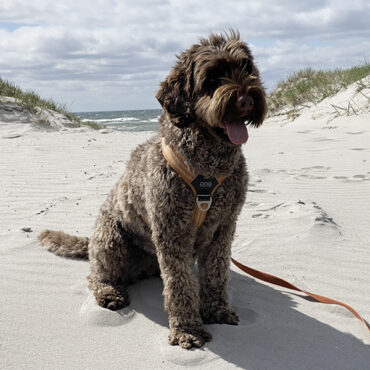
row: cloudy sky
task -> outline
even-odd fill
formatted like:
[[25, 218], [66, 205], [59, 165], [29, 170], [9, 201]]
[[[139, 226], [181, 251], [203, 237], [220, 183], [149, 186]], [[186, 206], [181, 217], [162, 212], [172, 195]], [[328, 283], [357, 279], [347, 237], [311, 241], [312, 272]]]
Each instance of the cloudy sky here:
[[360, 64], [370, 59], [370, 0], [311, 0], [307, 1], [287, 0], [109, 0], [65, 0], [56, 2], [48, 0], [0, 0], [0, 77], [14, 82], [24, 89], [30, 89], [47, 98], [51, 98], [65, 104], [70, 111], [89, 111], [160, 108], [153, 95], [160, 81], [165, 77], [175, 60], [175, 55], [212, 31], [217, 32], [231, 28], [239, 29], [243, 39], [249, 43], [268, 90], [274, 89], [277, 82], [293, 71], [306, 67], [321, 68], [347, 67]]

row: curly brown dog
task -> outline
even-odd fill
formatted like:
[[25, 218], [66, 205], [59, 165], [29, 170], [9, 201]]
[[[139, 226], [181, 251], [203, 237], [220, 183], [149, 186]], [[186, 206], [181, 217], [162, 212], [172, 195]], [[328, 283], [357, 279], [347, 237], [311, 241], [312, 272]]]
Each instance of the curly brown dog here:
[[[231, 308], [227, 298], [227, 289], [231, 249], [237, 218], [245, 200], [248, 178], [245, 160], [240, 146], [248, 140], [247, 123], [257, 126], [263, 122], [266, 112], [265, 93], [249, 47], [241, 41], [237, 32], [233, 31], [225, 35], [212, 34], [182, 53], [166, 80], [161, 83], [156, 96], [163, 108], [159, 133], [133, 152], [125, 173], [114, 187], [101, 209], [91, 239], [71, 236], [59, 231], [45, 231], [38, 237], [45, 248], [63, 257], [89, 258], [91, 269], [88, 281], [99, 305], [112, 310], [118, 310], [128, 305], [127, 285], [144, 277], [161, 276], [164, 284], [165, 309], [168, 313], [170, 330], [169, 343], [173, 345], [177, 344], [184, 348], [199, 347], [212, 338], [204, 329], [202, 324], [221, 323], [237, 325], [238, 318]], [[196, 203], [193, 191], [171, 166], [162, 153], [162, 141], [183, 159], [184, 165], [207, 180], [219, 176], [226, 177], [212, 197], [212, 204], [202, 225], [198, 227], [192, 222]], [[198, 265], [199, 275], [193, 272], [195, 261]]]

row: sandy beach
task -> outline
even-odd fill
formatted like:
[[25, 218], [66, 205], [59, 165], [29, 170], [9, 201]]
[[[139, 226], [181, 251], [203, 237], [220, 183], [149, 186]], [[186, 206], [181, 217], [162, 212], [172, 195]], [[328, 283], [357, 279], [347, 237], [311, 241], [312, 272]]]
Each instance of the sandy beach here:
[[[240, 319], [239, 326], [207, 325], [214, 340], [201, 348], [187, 351], [167, 344], [168, 328], [167, 315], [163, 308], [162, 284], [160, 279], [145, 280], [130, 287], [131, 305], [121, 311], [113, 312], [98, 306], [87, 288], [88, 262], [62, 259], [42, 249], [37, 240], [38, 233], [46, 228], [62, 230], [77, 235], [88, 236], [92, 230], [99, 207], [124, 170], [131, 150], [154, 134], [149, 132], [131, 133], [83, 128], [67, 128], [55, 118], [55, 124], [46, 129], [21, 112], [16, 113], [10, 109], [0, 111], [0, 369], [188, 369], [368, 369], [370, 361], [370, 334], [360, 321], [342, 307], [319, 304], [301, 295], [254, 280], [232, 266], [229, 297]], [[240, 217], [232, 251], [233, 257], [248, 266], [279, 276], [303, 289], [349, 303], [369, 322], [370, 318], [370, 138], [369, 88], [358, 95], [354, 85], [336, 95], [302, 111], [300, 116], [292, 122], [284, 115], [269, 118], [259, 129], [251, 129], [248, 143], [243, 147], [250, 175], [249, 193]], [[356, 114], [347, 115], [344, 108], [349, 100], [355, 103]]]

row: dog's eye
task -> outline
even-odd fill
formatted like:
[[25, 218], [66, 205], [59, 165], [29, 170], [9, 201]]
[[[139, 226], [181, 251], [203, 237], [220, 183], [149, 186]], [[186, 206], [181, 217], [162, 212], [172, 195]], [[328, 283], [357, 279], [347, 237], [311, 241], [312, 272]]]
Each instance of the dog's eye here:
[[204, 88], [209, 91], [213, 91], [215, 90], [219, 87], [220, 83], [220, 81], [216, 78], [207, 78], [204, 83]]
[[242, 69], [244, 69], [248, 74], [252, 74], [253, 70], [253, 65], [252, 61], [248, 58], [246, 58], [241, 61], [241, 65]]

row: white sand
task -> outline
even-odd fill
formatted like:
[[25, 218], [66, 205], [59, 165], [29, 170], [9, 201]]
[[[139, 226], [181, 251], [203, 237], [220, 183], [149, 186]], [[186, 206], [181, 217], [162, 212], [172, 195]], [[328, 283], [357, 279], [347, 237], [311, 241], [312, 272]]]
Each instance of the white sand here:
[[[201, 369], [368, 369], [370, 361], [370, 336], [365, 327], [344, 308], [319, 304], [282, 289], [251, 279], [233, 267], [229, 295], [241, 321], [239, 326], [213, 325], [207, 327], [215, 339], [201, 349], [188, 351], [167, 345], [167, 316], [162, 307], [161, 283], [159, 279], [146, 280], [130, 288], [132, 306], [118, 312], [112, 312], [98, 307], [86, 287], [87, 262], [63, 259], [43, 250], [37, 242], [36, 235], [46, 227], [89, 236], [101, 203], [122, 172], [133, 148], [148, 138], [150, 133], [123, 133], [85, 129], [68, 129], [46, 132], [34, 127], [23, 115], [0, 110], [0, 369], [174, 369], [186, 367]], [[279, 276], [306, 290], [341, 300], [353, 306], [370, 321], [370, 117], [367, 101], [355, 96], [353, 87], [315, 107], [307, 108], [295, 122], [287, 123], [283, 116], [268, 120], [259, 130], [250, 130], [250, 139], [244, 148], [251, 177], [248, 199], [239, 219], [237, 233], [233, 246], [233, 257], [245, 264]], [[335, 117], [333, 105], [347, 104], [349, 95], [361, 109], [357, 115]]]

